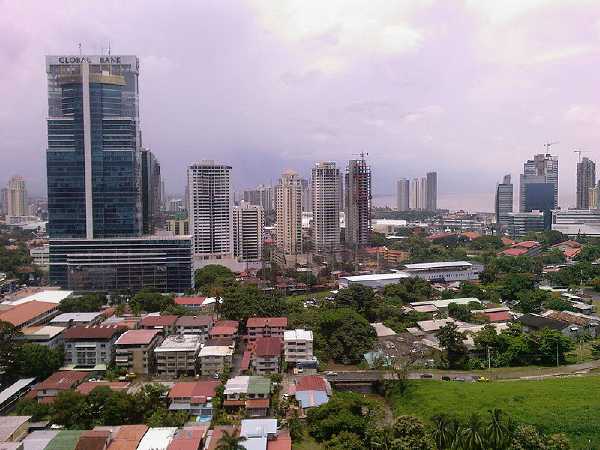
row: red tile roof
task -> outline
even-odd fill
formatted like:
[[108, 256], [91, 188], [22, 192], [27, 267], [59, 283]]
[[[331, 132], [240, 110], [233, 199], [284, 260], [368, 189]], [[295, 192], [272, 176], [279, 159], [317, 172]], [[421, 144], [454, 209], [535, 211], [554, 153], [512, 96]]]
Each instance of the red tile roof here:
[[57, 310], [58, 304], [54, 303], [35, 301], [30, 301], [15, 306], [10, 309], [0, 313], [0, 321], [8, 322], [12, 324], [13, 326], [18, 327], [38, 317], [46, 314], [53, 310]]
[[303, 391], [315, 390], [318, 391], [327, 391], [327, 385], [325, 380], [323, 377], [316, 375], [306, 375], [308, 376], [303, 376], [297, 379], [296, 384], [296, 392]]
[[255, 346], [255, 352], [256, 356], [263, 357], [269, 357], [278, 356], [281, 354], [283, 345], [282, 346], [282, 341], [280, 338], [272, 337], [262, 337], [256, 339]]
[[269, 440], [267, 443], [267, 450], [292, 450], [292, 441], [290, 435], [288, 431], [280, 431], [277, 436], [275, 440]]
[[110, 444], [107, 450], [136, 450], [139, 443], [148, 429], [147, 425], [121, 425], [113, 440]]
[[210, 381], [182, 382], [175, 383], [169, 392], [168, 397], [172, 399], [177, 397], [184, 398], [202, 397], [205, 399], [208, 397], [214, 397], [216, 392], [216, 388], [220, 385], [219, 381], [208, 380]]
[[141, 327], [161, 327], [172, 326], [176, 323], [178, 316], [172, 315], [158, 315], [160, 316], [153, 315], [149, 315], [141, 319], [140, 324]]
[[236, 429], [230, 425], [222, 425], [220, 426], [215, 426], [213, 432], [209, 445], [207, 450], [215, 450], [217, 447], [220, 439], [223, 435], [225, 430], [231, 435], [237, 435]]
[[191, 297], [185, 296], [181, 296], [183, 297], [176, 297], [174, 300], [175, 304], [183, 306], [203, 305], [202, 304], [206, 298], [207, 297], [199, 296], [189, 296]]
[[209, 332], [210, 337], [211, 336], [229, 336], [233, 335], [238, 332], [238, 328], [237, 327], [225, 326], [219, 326], [215, 325]]
[[127, 382], [118, 382], [100, 381], [98, 382], [85, 382], [79, 385], [76, 390], [83, 395], [87, 395], [95, 389], [99, 387], [107, 387], [113, 391], [124, 391], [128, 389], [131, 383]]
[[66, 390], [71, 388], [83, 380], [88, 376], [88, 372], [78, 371], [60, 371], [54, 373], [44, 381], [33, 387], [33, 389], [37, 391], [42, 390]]
[[241, 359], [240, 369], [241, 371], [245, 371], [249, 369], [251, 356], [251, 352], [246, 350], [243, 354], [242, 361]]
[[213, 324], [214, 320], [213, 316], [209, 315], [199, 315], [195, 316], [182, 316], [177, 319], [176, 324], [178, 326], [194, 327], [203, 326], [209, 326]]
[[231, 320], [220, 320], [215, 323], [215, 326], [222, 326], [233, 327], [237, 329], [239, 328], [239, 321]]
[[288, 323], [288, 317], [252, 317], [247, 320], [247, 328], [253, 328], [257, 327], [262, 328], [267, 327], [287, 327]]
[[89, 326], [79, 325], [67, 329], [64, 333], [64, 340], [102, 339], [110, 339], [126, 330], [126, 328], [118, 325], [109, 325], [105, 326], [99, 325]]
[[511, 314], [507, 311], [500, 311], [496, 312], [485, 312], [480, 314], [487, 316], [491, 323], [492, 322], [505, 322], [511, 320], [512, 318]]
[[529, 251], [525, 248], [520, 248], [512, 247], [514, 248], [509, 248], [499, 253], [500, 255], [511, 256], [521, 256], [527, 253]]
[[245, 403], [247, 408], [253, 409], [254, 408], [269, 408], [270, 403], [269, 399], [247, 399]]
[[160, 335], [160, 331], [155, 329], [149, 330], [139, 330], [129, 330], [120, 336], [116, 342], [116, 345], [146, 345], [151, 343], [156, 336]]
[[110, 431], [106, 430], [87, 430], [81, 434], [76, 446], [74, 450], [103, 450], [105, 447], [110, 437]]

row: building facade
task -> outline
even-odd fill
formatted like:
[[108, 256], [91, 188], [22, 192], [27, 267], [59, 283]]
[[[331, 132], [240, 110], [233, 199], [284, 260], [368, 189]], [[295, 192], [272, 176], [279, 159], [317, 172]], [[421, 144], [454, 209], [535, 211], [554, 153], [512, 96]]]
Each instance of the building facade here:
[[576, 198], [576, 209], [589, 209], [593, 207], [590, 201], [590, 190], [594, 188], [596, 185], [595, 162], [584, 156], [577, 165], [577, 175]]
[[426, 197], [425, 206], [426, 211], [437, 211], [437, 172], [428, 172], [426, 175], [426, 188], [425, 199]]
[[24, 178], [17, 176], [10, 177], [7, 187], [6, 196], [6, 215], [9, 217], [21, 217], [27, 215], [27, 197], [26, 184]]
[[266, 213], [271, 213], [274, 209], [274, 190], [272, 186], [260, 185], [255, 189], [244, 190], [242, 194], [243, 201], [252, 205], [256, 205], [262, 207]]
[[192, 164], [188, 169], [189, 211], [190, 229], [193, 241], [193, 256], [201, 260], [216, 260], [233, 257], [233, 234], [231, 176], [231, 166], [216, 163], [210, 160]]
[[410, 181], [404, 178], [397, 181], [397, 207], [398, 211], [408, 211], [410, 208]]
[[508, 227], [509, 233], [513, 238], [517, 238], [525, 236], [528, 232], [535, 232], [544, 231], [545, 227], [545, 216], [543, 211], [531, 211], [529, 212], [519, 212], [509, 213], [509, 223]]
[[[531, 184], [537, 185], [542, 184], [551, 184], [552, 196], [550, 202], [552, 206], [550, 209], [556, 209], [558, 206], [558, 159], [550, 154], [536, 154], [533, 160], [529, 160], [525, 162], [523, 172], [520, 176], [519, 209], [520, 212], [528, 212], [532, 210], [531, 201], [531, 196], [536, 197], [540, 195], [539, 190], [545, 191], [549, 188], [539, 188], [535, 186], [528, 186]], [[529, 190], [533, 188], [536, 192], [530, 195]], [[545, 199], [543, 203], [549, 203]], [[547, 192], [543, 194], [547, 197]]]
[[112, 325], [113, 326], [75, 326], [67, 329], [64, 333], [64, 352], [65, 358], [64, 363], [66, 366], [85, 367], [91, 368], [100, 365], [108, 366], [114, 361], [114, 345], [119, 336], [123, 333], [124, 328]]
[[318, 162], [312, 169], [311, 188], [313, 213], [312, 224], [313, 238], [316, 253], [333, 252], [339, 250], [340, 244], [340, 199], [342, 188], [340, 173], [334, 162]]
[[196, 335], [181, 335], [177, 335], [169, 336], [164, 339], [161, 344], [154, 349], [154, 354], [156, 362], [156, 371], [159, 376], [177, 377], [182, 376], [194, 376], [198, 368], [198, 356], [201, 346], [200, 336]]
[[363, 246], [369, 243], [371, 228], [371, 210], [372, 206], [371, 179], [371, 169], [364, 159], [349, 161], [345, 176], [345, 236], [346, 244], [351, 247]]
[[510, 221], [509, 213], [513, 213], [513, 186], [511, 180], [511, 176], [508, 174], [504, 176], [502, 183], [499, 183], [496, 188], [495, 205], [496, 222], [499, 229], [508, 226]]
[[590, 209], [588, 210], [556, 210], [552, 212], [552, 229], [560, 232], [571, 237], [579, 235], [584, 235], [590, 237], [600, 237], [600, 209]]
[[144, 234], [153, 234], [159, 224], [161, 197], [161, 182], [160, 165], [154, 154], [148, 149], [141, 149], [141, 180], [142, 202], [142, 229]]
[[276, 245], [279, 251], [288, 256], [302, 254], [302, 188], [301, 181], [297, 173], [292, 171], [286, 171], [282, 175], [278, 184], [275, 189], [276, 223], [275, 227], [276, 231]]
[[234, 256], [241, 262], [257, 262], [262, 260], [264, 235], [265, 215], [264, 210], [262, 206], [242, 202], [241, 205], [233, 208], [233, 225], [234, 247]]

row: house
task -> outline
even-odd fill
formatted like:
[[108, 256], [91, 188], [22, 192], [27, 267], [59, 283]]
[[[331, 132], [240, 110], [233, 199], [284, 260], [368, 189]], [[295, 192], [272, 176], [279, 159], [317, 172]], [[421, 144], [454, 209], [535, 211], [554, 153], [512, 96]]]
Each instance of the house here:
[[577, 256], [581, 253], [583, 246], [579, 242], [572, 240], [569, 240], [556, 244], [550, 247], [552, 249], [558, 249], [562, 252], [565, 257], [566, 261], [571, 261]]
[[239, 326], [239, 322], [231, 320], [223, 320], [216, 322], [209, 332], [209, 338], [213, 339], [216, 338], [226, 338], [233, 339], [237, 338]]
[[87, 372], [77, 371], [58, 371], [53, 374], [42, 382], [35, 385], [27, 395], [26, 397], [36, 399], [41, 403], [52, 403], [60, 392], [76, 388], [81, 383], [87, 378], [88, 374]]
[[178, 316], [172, 315], [155, 315], [151, 314], [142, 318], [139, 323], [139, 328], [146, 330], [160, 330], [164, 336], [166, 336], [175, 333], [175, 326]]
[[[473, 303], [481, 304], [480, 300], [476, 298], [454, 298], [452, 299], [431, 300], [427, 301], [411, 302], [410, 305], [413, 309], [414, 308], [422, 306], [427, 306], [434, 307], [436, 311], [447, 312], [450, 304], [463, 305], [467, 306]], [[424, 310], [419, 311], [424, 313]]]
[[502, 251], [497, 254], [499, 256], [508, 256], [512, 257], [521, 256], [536, 256], [541, 253], [542, 247], [540, 243], [536, 241], [524, 241], [515, 243], [508, 248]]
[[512, 320], [513, 316], [509, 308], [507, 307], [498, 307], [496, 308], [491, 308], [479, 310], [471, 310], [471, 314], [481, 316], [487, 319], [490, 323], [505, 322]]
[[418, 328], [424, 333], [435, 333], [441, 328], [451, 323], [455, 323], [454, 319], [450, 318], [445, 319], [440, 319], [421, 321], [417, 322]]
[[224, 400], [223, 404], [226, 409], [236, 409], [245, 408], [248, 415], [252, 417], [263, 417], [267, 415], [270, 403], [271, 386], [271, 382], [268, 378], [260, 376], [236, 376], [228, 380], [225, 386], [224, 393]]
[[192, 310], [198, 310], [202, 309], [205, 304], [207, 297], [199, 296], [182, 296], [174, 298], [174, 303], [177, 305], [182, 306]]
[[107, 450], [136, 450], [139, 443], [149, 428], [145, 425], [121, 425], [116, 432], [114, 438], [110, 443]]
[[112, 315], [102, 322], [102, 325], [118, 325], [127, 329], [133, 330], [134, 329], [138, 329], [139, 323], [141, 321], [141, 317], [130, 314], [125, 314], [123, 315]]
[[313, 359], [313, 334], [311, 330], [298, 329], [293, 330], [287, 330], [284, 334], [284, 358], [287, 363], [296, 363], [296, 361]]
[[177, 431], [177, 427], [158, 427], [154, 428], [149, 428], [140, 441], [137, 447], [137, 450], [167, 450]]
[[517, 319], [523, 326], [523, 331], [528, 332], [537, 331], [546, 328], [553, 330], [560, 331], [561, 333], [568, 334], [568, 330], [571, 326], [569, 323], [543, 316], [538, 314], [528, 313], [529, 314], [524, 314]]
[[16, 328], [20, 330], [26, 327], [46, 323], [55, 316], [59, 314], [58, 304], [56, 303], [37, 301], [34, 300], [14, 305], [10, 305], [9, 309], [0, 312], [0, 321], [11, 323]]
[[89, 367], [104, 366], [104, 368], [111, 364], [114, 359], [115, 353], [115, 343], [120, 335], [125, 331], [125, 328], [114, 325], [109, 326], [97, 325], [88, 326], [86, 325], [77, 325], [70, 328], [66, 329], [64, 334], [65, 366], [82, 367]]
[[20, 335], [16, 339], [20, 341], [42, 345], [51, 348], [56, 348], [63, 344], [63, 333], [66, 329], [60, 326], [42, 325], [32, 326], [23, 328]]
[[280, 366], [280, 359], [282, 351], [282, 340], [277, 337], [259, 337], [254, 340], [251, 360], [252, 368], [257, 375], [262, 375], [274, 373], [278, 373]]
[[568, 311], [558, 311], [550, 310], [543, 313], [543, 316], [551, 319], [556, 320], [570, 324], [572, 326], [576, 326], [579, 330], [578, 334], [581, 335], [585, 334], [590, 336], [592, 338], [597, 338], [600, 334], [600, 318], [576, 312]]
[[161, 331], [156, 329], [150, 330], [128, 330], [119, 337], [115, 343], [115, 362], [116, 366], [138, 374], [149, 374], [153, 372], [154, 368], [154, 348], [162, 341]]
[[200, 350], [199, 355], [201, 371], [202, 376], [211, 376], [211, 375], [223, 373], [226, 367], [231, 367], [234, 350], [234, 345], [206, 345]]
[[0, 416], [0, 442], [16, 442], [22, 440], [27, 434], [31, 417], [32, 416]]
[[253, 317], [248, 319], [246, 323], [248, 340], [253, 341], [261, 337], [275, 337], [283, 340], [283, 335], [288, 323], [287, 317]]
[[60, 314], [52, 319], [50, 322], [50, 325], [68, 327], [79, 325], [93, 325], [98, 324], [105, 318], [105, 314], [102, 312], [76, 312], [74, 313], [66, 313]]
[[89, 395], [94, 389], [102, 387], [107, 387], [112, 391], [119, 392], [123, 392], [128, 390], [132, 383], [127, 382], [111, 381], [86, 381], [77, 386], [76, 391], [83, 395]]
[[204, 422], [211, 420], [213, 414], [212, 399], [215, 395], [220, 382], [215, 380], [208, 381], [178, 382], [173, 385], [169, 392], [168, 397], [170, 402], [169, 406], [169, 410], [174, 411], [185, 411], [194, 416], [198, 416]]
[[319, 406], [328, 402], [330, 396], [332, 391], [329, 381], [323, 377], [315, 375], [302, 376], [296, 380], [295, 391], [295, 397], [301, 408], [304, 416], [308, 409]]
[[175, 324], [176, 332], [178, 334], [183, 334], [198, 335], [203, 344], [208, 339], [209, 333], [214, 323], [214, 317], [211, 315], [196, 315], [194, 316], [182, 316], [178, 318]]
[[267, 450], [268, 442], [276, 439], [277, 433], [277, 419], [245, 419], [241, 421], [240, 435], [246, 439], [243, 444], [246, 449], [259, 450]]
[[43, 450], [47, 448], [49, 443], [54, 439], [58, 433], [58, 430], [52, 430], [47, 429], [43, 430], [37, 430], [33, 431], [27, 435], [21, 443], [23, 444], [25, 450]]
[[186, 426], [176, 433], [168, 447], [167, 450], [199, 450], [202, 448], [202, 444], [208, 430], [208, 426], [198, 425], [193, 425], [191, 426]]
[[156, 371], [158, 375], [163, 376], [175, 377], [184, 376], [194, 376], [197, 372], [197, 368], [198, 356], [201, 346], [200, 336], [196, 335], [178, 335], [167, 336], [161, 344], [154, 349], [154, 354], [156, 362]]
[[28, 393], [35, 381], [35, 378], [23, 378], [18, 380], [0, 392], [0, 414], [6, 414], [20, 398], [21, 398]]
[[111, 435], [111, 431], [103, 429], [105, 430], [91, 430], [83, 431], [76, 445], [75, 450], [106, 450], [108, 446]]

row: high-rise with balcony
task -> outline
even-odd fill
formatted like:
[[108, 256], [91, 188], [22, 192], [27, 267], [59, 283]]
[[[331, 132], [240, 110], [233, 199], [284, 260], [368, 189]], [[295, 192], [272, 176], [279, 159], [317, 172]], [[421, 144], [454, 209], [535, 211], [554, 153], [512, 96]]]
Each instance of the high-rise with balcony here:
[[240, 205], [233, 208], [233, 225], [234, 247], [234, 256], [241, 262], [259, 262], [262, 258], [263, 249], [265, 214], [263, 207], [242, 201]]
[[594, 188], [596, 184], [595, 162], [584, 156], [577, 165], [576, 208], [579, 209], [589, 209], [596, 206], [591, 206], [590, 201], [590, 190]]
[[340, 202], [341, 182], [340, 171], [336, 166], [335, 162], [319, 162], [312, 168], [311, 187], [313, 216], [312, 220], [313, 236], [315, 249], [316, 253], [334, 252], [340, 249]]
[[495, 207], [496, 221], [498, 229], [506, 227], [510, 224], [511, 219], [509, 214], [513, 212], [513, 185], [511, 181], [511, 175], [508, 174], [504, 176], [502, 183], [497, 184], [495, 200]]
[[410, 208], [410, 180], [404, 178], [397, 181], [397, 211], [408, 211]]
[[195, 259], [201, 261], [225, 259], [233, 257], [233, 232], [231, 176], [231, 166], [220, 164], [211, 160], [207, 160], [192, 164], [188, 169], [189, 213], [189, 225], [193, 240], [192, 246]]
[[368, 244], [370, 236], [371, 226], [371, 203], [372, 199], [371, 188], [371, 170], [364, 158], [356, 160], [349, 160], [345, 176], [345, 236], [346, 244], [351, 247], [363, 246]]
[[9, 217], [21, 217], [27, 215], [27, 193], [25, 180], [19, 176], [14, 176], [10, 178], [7, 186], [6, 195], [6, 215]]
[[282, 174], [278, 185], [275, 188], [276, 230], [276, 245], [279, 251], [285, 256], [294, 256], [302, 253], [302, 194], [303, 190], [301, 180], [297, 173], [293, 171], [287, 171]]

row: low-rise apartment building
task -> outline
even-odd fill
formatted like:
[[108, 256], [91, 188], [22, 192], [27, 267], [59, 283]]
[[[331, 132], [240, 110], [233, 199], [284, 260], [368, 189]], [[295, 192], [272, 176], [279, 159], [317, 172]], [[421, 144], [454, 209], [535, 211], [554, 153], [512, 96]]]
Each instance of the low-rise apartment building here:
[[98, 324], [105, 318], [104, 313], [100, 312], [78, 312], [74, 313], [66, 313], [60, 314], [52, 319], [50, 322], [50, 325], [57, 326], [68, 327], [80, 325], [93, 325]]
[[210, 315], [199, 315], [195, 316], [182, 316], [178, 318], [175, 325], [176, 329], [176, 333], [182, 335], [186, 334], [199, 336], [202, 343], [204, 343], [208, 339], [209, 333], [214, 323], [214, 318]]
[[222, 373], [226, 367], [231, 367], [234, 350], [233, 345], [205, 345], [200, 351], [199, 355], [201, 370], [201, 374], [204, 376], [209, 376]]
[[151, 330], [139, 330], [129, 330], [122, 334], [115, 343], [115, 362], [116, 366], [138, 374], [149, 374], [153, 372], [155, 366], [154, 355], [154, 348], [159, 345], [162, 339], [160, 330], [155, 329]]
[[238, 321], [230, 320], [221, 320], [216, 322], [209, 332], [209, 339], [236, 339], [238, 335], [239, 323]]
[[178, 317], [174, 315], [147, 315], [140, 320], [139, 324], [139, 328], [147, 330], [158, 330], [162, 332], [163, 336], [166, 336], [175, 333], [175, 325]]
[[185, 411], [194, 416], [198, 416], [209, 421], [213, 414], [212, 399], [215, 395], [220, 382], [215, 380], [207, 381], [183, 382], [175, 383], [169, 392], [168, 397], [170, 402], [169, 406], [169, 410], [174, 411]]
[[86, 326], [79, 325], [66, 329], [64, 333], [64, 350], [65, 358], [64, 362], [65, 366], [83, 367], [94, 368], [92, 367], [102, 366], [106, 367], [112, 363], [115, 353], [115, 343], [119, 337], [125, 330], [125, 328], [113, 325], [105, 326], [100, 325]]
[[156, 373], [161, 376], [179, 377], [180, 375], [187, 376], [191, 376], [196, 375], [198, 367], [198, 356], [201, 346], [200, 336], [196, 335], [173, 335], [165, 338], [159, 346], [154, 349], [154, 354], [156, 362]]
[[284, 334], [284, 358], [287, 363], [295, 363], [299, 361], [309, 360], [313, 359], [313, 334], [311, 330], [298, 329], [293, 330], [287, 330]]
[[252, 317], [247, 320], [247, 333], [249, 342], [262, 337], [276, 337], [282, 339], [284, 332], [288, 325], [288, 321], [287, 317]]
[[17, 336], [17, 340], [46, 346], [50, 348], [56, 348], [63, 344], [63, 334], [65, 330], [65, 327], [46, 325], [41, 325], [37, 326], [32, 326], [21, 329], [21, 334]]
[[253, 345], [251, 362], [254, 373], [258, 375], [265, 375], [279, 372], [280, 364], [280, 359], [282, 351], [282, 340], [277, 337], [261, 337], [256, 339]]

